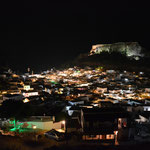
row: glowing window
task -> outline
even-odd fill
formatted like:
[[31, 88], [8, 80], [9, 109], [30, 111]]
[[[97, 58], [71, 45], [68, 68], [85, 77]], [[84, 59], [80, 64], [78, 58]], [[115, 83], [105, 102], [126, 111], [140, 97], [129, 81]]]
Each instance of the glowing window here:
[[106, 135], [106, 139], [114, 139], [114, 135], [112, 134], [108, 135]]

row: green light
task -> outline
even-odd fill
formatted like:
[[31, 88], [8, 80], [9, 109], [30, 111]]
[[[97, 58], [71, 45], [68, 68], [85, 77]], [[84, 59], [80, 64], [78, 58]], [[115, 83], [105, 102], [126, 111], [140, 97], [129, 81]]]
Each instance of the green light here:
[[15, 131], [13, 132], [18, 131], [19, 131], [19, 133], [21, 128], [23, 124], [23, 123], [17, 124], [15, 123], [20, 121], [19, 120], [17, 121], [14, 119], [13, 121], [9, 121], [10, 125], [11, 124], [15, 126], [11, 129], [9, 130], [11, 131]]
[[54, 81], [50, 81], [51, 83], [56, 84], [58, 83]]
[[16, 131], [17, 129], [18, 128], [14, 128], [10, 129], [10, 131]]
[[20, 129], [16, 128], [11, 128], [13, 129], [9, 129], [11, 130], [9, 131], [22, 133], [25, 132], [35, 132], [36, 130], [35, 129], [27, 128], [18, 128]]
[[[36, 128], [32, 128], [32, 126], [29, 128], [23, 128], [23, 125], [24, 123], [15, 124], [20, 121], [18, 120], [17, 122], [14, 118], [14, 120], [8, 122], [15, 127], [12, 127], [14, 128], [9, 129], [9, 131], [21, 133], [26, 132], [34, 132], [38, 130]], [[28, 127], [29, 127], [29, 126], [28, 125]]]

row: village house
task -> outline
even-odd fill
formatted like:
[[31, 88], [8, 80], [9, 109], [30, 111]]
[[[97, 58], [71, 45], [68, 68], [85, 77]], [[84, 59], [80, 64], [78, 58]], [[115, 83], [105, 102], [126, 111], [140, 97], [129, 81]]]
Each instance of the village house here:
[[117, 136], [119, 132], [123, 132], [121, 130], [122, 128], [126, 128], [128, 127], [128, 123], [127, 121], [128, 117], [128, 113], [121, 108], [117, 107], [118, 108], [107, 107], [103, 107], [105, 108], [90, 108], [82, 109], [81, 112], [81, 121], [82, 135], [82, 139], [87, 141], [91, 140], [106, 141], [111, 141], [113, 142], [117, 140], [118, 139]]

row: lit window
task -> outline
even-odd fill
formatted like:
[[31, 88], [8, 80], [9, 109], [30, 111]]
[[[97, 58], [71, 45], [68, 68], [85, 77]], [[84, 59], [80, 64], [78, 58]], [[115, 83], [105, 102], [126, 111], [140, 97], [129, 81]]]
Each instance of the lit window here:
[[114, 135], [112, 134], [108, 135], [106, 135], [106, 139], [114, 139]]

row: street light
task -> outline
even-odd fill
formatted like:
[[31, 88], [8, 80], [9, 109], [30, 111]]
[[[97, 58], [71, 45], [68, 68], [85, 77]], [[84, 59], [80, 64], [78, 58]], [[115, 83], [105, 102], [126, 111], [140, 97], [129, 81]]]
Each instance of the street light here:
[[37, 128], [35, 124], [33, 127], [33, 129], [36, 129]]

